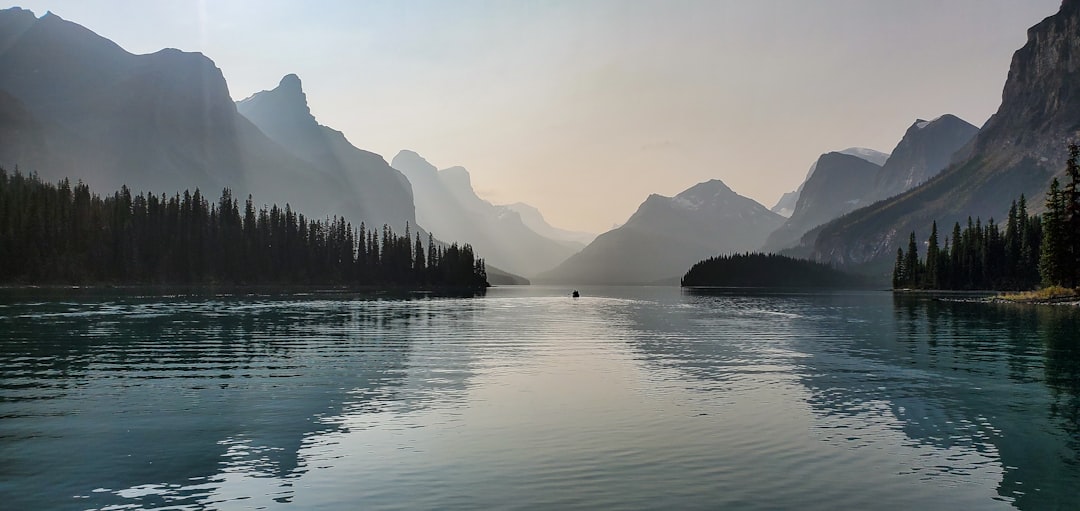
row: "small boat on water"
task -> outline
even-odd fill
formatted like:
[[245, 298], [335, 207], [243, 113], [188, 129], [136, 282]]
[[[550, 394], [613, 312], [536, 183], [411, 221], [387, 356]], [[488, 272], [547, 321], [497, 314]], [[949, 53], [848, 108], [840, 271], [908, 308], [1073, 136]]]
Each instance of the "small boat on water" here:
[[575, 290], [572, 293], [572, 297], [575, 298], [581, 297], [580, 296], [579, 291]]

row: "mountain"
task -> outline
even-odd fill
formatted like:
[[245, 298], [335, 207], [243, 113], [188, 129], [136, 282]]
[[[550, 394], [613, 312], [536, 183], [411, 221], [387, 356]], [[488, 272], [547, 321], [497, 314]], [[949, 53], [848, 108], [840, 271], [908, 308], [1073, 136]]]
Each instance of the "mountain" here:
[[[204, 55], [171, 49], [137, 56], [87, 29], [50, 13], [38, 18], [31, 11], [13, 8], [0, 11], [0, 154], [0, 167], [37, 173], [49, 182], [65, 178], [84, 181], [94, 189], [119, 189], [123, 184], [134, 190], [170, 194], [199, 188], [212, 202], [226, 186], [241, 200], [252, 193], [258, 205], [271, 203], [284, 204], [312, 219], [340, 215], [355, 223], [390, 224], [400, 233], [406, 222], [416, 223], [409, 181], [377, 155], [353, 147], [340, 132], [319, 125], [311, 115], [298, 77], [289, 74], [274, 90], [261, 92], [242, 102], [242, 108], [259, 126], [240, 113], [220, 70]], [[491, 283], [528, 282], [488, 265]]]
[[557, 283], [574, 283], [636, 284], [663, 281], [676, 282], [694, 263], [717, 254], [757, 250], [770, 232], [783, 223], [784, 219], [755, 201], [737, 194], [719, 180], [712, 180], [695, 185], [672, 198], [651, 194], [632, 216], [620, 227], [602, 234], [585, 248], [554, 269], [539, 276], [536, 281]]
[[[794, 212], [797, 202], [805, 184], [813, 175], [817, 166], [817, 161], [815, 161], [808, 170], [806, 177], [796, 190], [784, 194], [770, 210], [785, 217], [791, 217]], [[856, 147], [852, 147], [837, 152], [858, 157], [875, 164], [879, 166], [884, 165], [890, 155], [872, 149]]]
[[567, 230], [549, 225], [538, 208], [525, 203], [519, 202], [503, 206], [517, 213], [521, 218], [523, 223], [536, 233], [561, 243], [577, 251], [582, 249], [589, 243], [596, 238], [596, 234]]
[[[792, 254], [804, 257], [811, 247], [800, 246], [803, 236], [812, 229], [858, 208], [901, 193], [929, 179], [946, 167], [957, 153], [968, 144], [978, 131], [976, 127], [951, 114], [945, 114], [931, 121], [919, 119], [911, 125], [890, 155], [867, 149], [851, 148], [840, 152], [875, 164], [877, 171], [868, 174], [864, 164], [864, 171], [855, 171], [851, 168], [836, 168], [846, 162], [849, 167], [856, 162], [850, 158], [823, 157], [812, 165], [807, 179], [799, 189], [784, 196], [794, 195], [796, 202], [788, 222], [770, 236], [763, 250], [775, 252], [799, 246]], [[817, 171], [821, 166], [826, 159], [827, 177]]]
[[[116, 189], [122, 184], [170, 192], [197, 184], [209, 191], [244, 180], [236, 165], [239, 155], [218, 141], [238, 139], [237, 127], [220, 107], [231, 100], [220, 72], [206, 57], [166, 49], [150, 55], [133, 55], [89, 30], [49, 13], [37, 19], [31, 11], [13, 8], [0, 11], [0, 89], [7, 98], [5, 112], [21, 111], [23, 121], [35, 124], [38, 147], [24, 145], [24, 139], [0, 139], [0, 164], [9, 167], [19, 164], [25, 171], [35, 170], [46, 179], [80, 178], [97, 189]], [[185, 171], [193, 178], [178, 186]], [[29, 153], [44, 156], [31, 161], [25, 159]]]
[[415, 199], [417, 221], [437, 237], [470, 243], [488, 263], [517, 274], [531, 276], [555, 266], [574, 253], [575, 249], [544, 237], [527, 227], [518, 213], [507, 207], [493, 205], [477, 196], [472, 187], [470, 174], [462, 166], [438, 170], [416, 152], [403, 150], [392, 159], [391, 166], [404, 174], [412, 184]]
[[341, 132], [319, 124], [311, 113], [299, 77], [291, 74], [284, 77], [276, 88], [259, 92], [236, 103], [237, 111], [253, 123], [264, 133], [296, 157], [333, 176], [338, 182], [345, 183], [350, 193], [328, 194], [326, 199], [331, 210], [355, 212], [349, 219], [356, 224], [363, 220], [370, 226], [390, 225], [398, 232], [403, 232], [406, 222], [416, 225], [412, 188], [406, 177], [387, 163], [380, 155], [359, 149], [352, 145]]
[[[797, 203], [798, 197], [802, 190], [805, 180], [804, 180], [796, 190], [784, 193], [774, 206], [769, 210], [786, 218], [788, 218], [793, 214], [795, 206]], [[806, 179], [809, 179], [809, 175]]]
[[1027, 44], [1014, 53], [998, 111], [989, 119], [965, 150], [968, 154], [925, 183], [907, 192], [856, 211], [823, 227], [813, 239], [803, 241], [813, 246], [813, 258], [844, 264], [870, 264], [874, 268], [887, 271], [898, 247], [913, 230], [921, 240], [929, 235], [931, 222], [937, 221], [941, 231], [948, 232], [953, 222], [966, 222], [967, 216], [1004, 219], [1011, 202], [1024, 193], [1032, 206], [1039, 207], [1052, 178], [1063, 174], [1067, 143], [1080, 137], [1080, 49], [1076, 33], [1080, 33], [1080, 0], [1064, 0], [1059, 11], [1028, 30]]
[[24, 171], [35, 171], [48, 181], [67, 177], [84, 181], [94, 189], [116, 189], [125, 184], [133, 190], [170, 194], [197, 187], [213, 200], [224, 187], [232, 188], [236, 197], [254, 194], [259, 204], [284, 203], [312, 218], [334, 215], [363, 219], [364, 213], [349, 180], [332, 168], [323, 168], [295, 156], [238, 113], [221, 71], [204, 55], [169, 49], [137, 56], [87, 29], [49, 13], [37, 19], [31, 11], [11, 7], [0, 12], [0, 133], [15, 135], [0, 137], [0, 165], [10, 169], [17, 165]]
[[815, 162], [809, 178], [804, 182], [793, 213], [782, 226], [770, 234], [762, 248], [766, 252], [777, 252], [796, 244], [807, 231], [819, 225], [827, 222], [864, 204], [863, 199], [872, 190], [879, 171], [883, 167], [862, 158], [838, 152], [831, 152], [823, 155]]
[[910, 126], [879, 172], [873, 189], [866, 199], [867, 204], [902, 193], [933, 177], [951, 163], [955, 154], [967, 145], [978, 132], [978, 128], [952, 114], [946, 114], [930, 121], [918, 120]]

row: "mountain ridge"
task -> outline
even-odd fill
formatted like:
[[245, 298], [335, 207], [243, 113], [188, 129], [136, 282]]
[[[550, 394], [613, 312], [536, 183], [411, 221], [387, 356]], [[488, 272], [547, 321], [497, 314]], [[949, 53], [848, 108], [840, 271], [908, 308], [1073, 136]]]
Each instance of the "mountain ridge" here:
[[414, 151], [402, 150], [391, 160], [391, 166], [403, 173], [412, 184], [416, 203], [417, 221], [439, 237], [448, 238], [470, 243], [490, 263], [506, 270], [529, 278], [560, 263], [576, 251], [575, 247], [562, 244], [541, 235], [526, 226], [519, 214], [509, 208], [494, 205], [478, 196], [471, 186], [471, 176], [465, 167], [455, 166], [440, 170]]
[[1024, 193], [1035, 212], [1041, 209], [1041, 200], [1053, 176], [1062, 175], [1068, 142], [1076, 140], [1080, 132], [1080, 54], [1075, 34], [1080, 33], [1080, 0], [1064, 0], [1059, 11], [1029, 29], [1027, 43], [1014, 53], [1002, 95], [1002, 104], [971, 142], [966, 156], [916, 188], [851, 213], [824, 226], [812, 240], [804, 238], [803, 243], [812, 246], [811, 256], [820, 261], [872, 267], [872, 271], [886, 272], [898, 248], [913, 230], [920, 236], [926, 236], [935, 220], [943, 230], [955, 222], [965, 222], [967, 216], [1003, 219], [1012, 201]]
[[417, 223], [411, 184], [401, 172], [393, 168], [378, 154], [358, 148], [349, 142], [341, 132], [319, 123], [310, 110], [300, 78], [294, 73], [283, 76], [276, 88], [262, 91], [236, 102], [237, 111], [294, 156], [309, 163], [328, 177], [346, 186], [350, 193], [327, 194], [327, 200], [332, 201], [330, 207], [354, 212], [353, 223], [364, 221], [373, 226], [389, 225], [402, 233], [407, 223], [415, 227]]
[[717, 254], [755, 250], [772, 230], [783, 222], [783, 218], [752, 199], [737, 194], [721, 181], [714, 179], [697, 184], [672, 197], [650, 194], [623, 225], [600, 235], [590, 244], [557, 267], [538, 276], [535, 280], [542, 283], [631, 284], [650, 284], [669, 281], [674, 282], [694, 263]]

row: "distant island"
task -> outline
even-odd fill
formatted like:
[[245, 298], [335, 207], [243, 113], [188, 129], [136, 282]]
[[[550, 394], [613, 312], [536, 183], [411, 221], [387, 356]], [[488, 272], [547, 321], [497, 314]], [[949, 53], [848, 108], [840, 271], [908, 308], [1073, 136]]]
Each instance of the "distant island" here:
[[873, 284], [865, 277], [840, 271], [829, 265], [775, 254], [753, 253], [744, 253], [712, 257], [694, 264], [681, 280], [681, 287], [774, 287], [844, 288], [861, 287], [868, 287]]
[[340, 216], [316, 221], [294, 211], [289, 205], [256, 208], [250, 195], [242, 208], [229, 189], [224, 189], [216, 203], [209, 202], [199, 190], [172, 195], [132, 194], [126, 187], [104, 198], [92, 193], [87, 185], [63, 180], [56, 184], [45, 183], [36, 175], [10, 174], [0, 167], [0, 285], [144, 285], [321, 286], [357, 288], [435, 290], [482, 290], [488, 286], [484, 260], [476, 257], [470, 245], [439, 245], [429, 233], [425, 246], [419, 233], [398, 235], [387, 226], [370, 229], [363, 223], [356, 227]]

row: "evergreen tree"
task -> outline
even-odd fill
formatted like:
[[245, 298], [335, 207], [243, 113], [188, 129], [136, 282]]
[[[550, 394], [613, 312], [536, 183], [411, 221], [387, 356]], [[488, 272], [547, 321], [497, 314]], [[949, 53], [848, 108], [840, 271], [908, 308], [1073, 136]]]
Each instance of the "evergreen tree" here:
[[939, 252], [937, 226], [935, 220], [932, 225], [932, 229], [928, 244], [925, 267], [926, 273], [924, 279], [925, 288], [938, 289], [941, 287], [938, 277], [938, 264]]
[[1045, 204], [1046, 210], [1042, 217], [1042, 241], [1040, 251], [1039, 272], [1044, 286], [1061, 285], [1064, 281], [1067, 249], [1066, 244], [1066, 232], [1065, 204], [1058, 180], [1054, 178], [1048, 191]]
[[1065, 263], [1062, 269], [1062, 283], [1065, 287], [1074, 288], [1080, 283], [1080, 161], [1080, 146], [1071, 143], [1068, 147], [1069, 155], [1066, 164], [1066, 174], [1068, 181], [1063, 190], [1061, 200], [1064, 204], [1062, 236], [1065, 253], [1062, 257]]
[[133, 194], [126, 186], [104, 198], [94, 194], [84, 183], [45, 184], [35, 175], [10, 174], [0, 168], [0, 284], [96, 283], [129, 284], [290, 284], [349, 286], [451, 286], [475, 289], [486, 286], [486, 269], [471, 247], [453, 245], [453, 261], [426, 261], [420, 237], [397, 236], [385, 225], [381, 245], [376, 231], [362, 224], [358, 231], [343, 217], [310, 220], [292, 211], [288, 203], [283, 210], [275, 205], [256, 210], [253, 197], [247, 197], [242, 213], [230, 189], [224, 189], [218, 202], [209, 203], [198, 190], [173, 195]]
[[919, 264], [918, 252], [915, 232], [913, 231], [910, 236], [906, 255], [904, 263], [904, 284], [908, 287], [918, 287], [921, 274]]
[[898, 289], [904, 286], [906, 282], [906, 277], [904, 269], [905, 260], [903, 248], [897, 248], [897, 257], [894, 266], [892, 281], [892, 285], [894, 289]]

